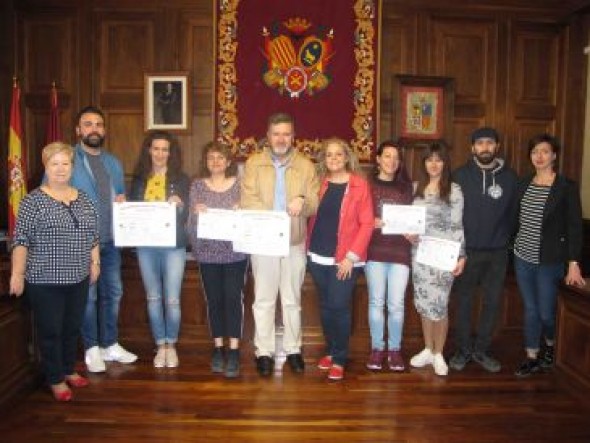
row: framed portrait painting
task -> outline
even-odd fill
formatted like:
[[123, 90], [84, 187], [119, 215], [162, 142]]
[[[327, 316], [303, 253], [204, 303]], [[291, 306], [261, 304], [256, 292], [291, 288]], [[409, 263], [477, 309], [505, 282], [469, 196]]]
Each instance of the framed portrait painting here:
[[165, 73], [146, 73], [144, 77], [145, 81], [145, 93], [144, 104], [145, 126], [145, 130], [166, 130], [181, 133], [189, 133], [191, 128], [191, 87], [188, 72], [169, 72]]
[[439, 140], [448, 143], [452, 140], [452, 133], [454, 98], [454, 79], [449, 77], [395, 75], [393, 91], [394, 95], [394, 110], [396, 135], [409, 145], [426, 143]]

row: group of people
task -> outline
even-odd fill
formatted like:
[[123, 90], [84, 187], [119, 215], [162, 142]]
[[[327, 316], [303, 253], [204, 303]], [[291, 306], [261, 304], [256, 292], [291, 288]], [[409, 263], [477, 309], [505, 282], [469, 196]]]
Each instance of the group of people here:
[[[365, 176], [349, 143], [336, 137], [324, 140], [315, 164], [294, 147], [295, 125], [292, 116], [282, 113], [271, 115], [268, 122], [265, 147], [246, 161], [241, 175], [228, 147], [215, 141], [203, 147], [201, 172], [192, 183], [182, 171], [181, 151], [177, 138], [165, 131], [152, 131], [145, 137], [129, 191], [126, 195], [122, 164], [103, 148], [106, 121], [100, 109], [88, 106], [78, 113], [76, 130], [80, 140], [75, 148], [59, 142], [44, 147], [42, 157], [46, 172], [43, 184], [22, 200], [14, 234], [10, 291], [17, 296], [26, 291], [34, 311], [43, 371], [57, 401], [70, 401], [73, 387], [85, 387], [89, 381], [75, 371], [77, 343], [81, 330], [88, 372], [104, 372], [107, 362], [133, 363], [138, 357], [118, 344], [118, 310], [122, 294], [120, 253], [113, 243], [112, 202], [133, 201], [168, 202], [176, 207], [176, 245], [168, 247], [137, 247], [137, 255], [147, 300], [147, 309], [156, 350], [153, 365], [157, 368], [179, 366], [176, 349], [181, 321], [181, 290], [188, 244], [199, 265], [213, 345], [210, 370], [232, 379], [240, 374], [240, 343], [243, 325], [243, 290], [249, 263], [254, 280], [254, 340], [256, 369], [263, 378], [274, 373], [276, 304], [280, 295], [283, 327], [282, 347], [288, 365], [295, 374], [306, 370], [302, 353], [301, 290], [307, 268], [318, 290], [325, 350], [317, 365], [332, 380], [343, 379], [349, 350], [352, 299], [358, 274], [364, 269], [368, 288], [371, 349], [366, 366], [370, 369], [406, 370], [401, 344], [406, 288], [411, 275], [416, 309], [421, 319], [425, 347], [409, 360], [412, 367], [431, 366], [436, 374], [446, 376], [449, 367], [460, 372], [471, 359], [492, 373], [501, 370], [501, 364], [489, 351], [501, 299], [510, 247], [514, 245], [515, 274], [523, 301], [526, 359], [515, 373], [522, 377], [553, 364], [557, 288], [563, 276], [568, 284], [584, 285], [579, 265], [582, 229], [580, 201], [576, 184], [554, 171], [560, 144], [546, 133], [530, 140], [528, 153], [535, 172], [521, 181], [499, 156], [499, 136], [492, 127], [478, 128], [471, 136], [472, 159], [452, 173], [448, 148], [438, 141], [425, 148], [419, 164], [420, 177], [413, 183], [404, 164], [404, 149], [397, 141], [383, 141], [376, 151], [374, 171]], [[232, 242], [199, 238], [198, 217], [210, 208], [286, 211], [290, 219], [290, 246], [287, 256], [246, 255], [232, 249]], [[382, 206], [388, 204], [426, 207], [425, 235], [459, 243], [460, 254], [452, 271], [439, 269], [416, 260], [421, 236], [413, 234], [383, 234]], [[448, 305], [452, 287], [456, 298], [455, 329], [455, 352], [447, 363], [443, 355], [449, 324]], [[476, 337], [472, 337], [472, 302], [480, 285], [483, 291]]]

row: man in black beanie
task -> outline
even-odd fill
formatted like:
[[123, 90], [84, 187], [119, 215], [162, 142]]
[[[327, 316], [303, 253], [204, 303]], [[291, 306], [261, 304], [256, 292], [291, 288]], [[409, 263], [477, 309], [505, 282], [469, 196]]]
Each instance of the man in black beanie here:
[[[497, 157], [500, 145], [497, 131], [490, 127], [481, 127], [473, 132], [471, 139], [472, 158], [453, 173], [453, 181], [460, 185], [464, 196], [464, 206], [463, 221], [466, 245], [466, 264], [463, 273], [455, 282], [455, 295], [457, 299], [457, 310], [455, 314], [455, 341], [456, 351], [449, 363], [450, 368], [461, 371], [469, 361], [473, 360], [490, 372], [498, 372], [501, 368], [500, 362], [489, 354], [489, 349], [501, 303], [501, 295], [503, 290], [508, 258], [508, 248], [509, 242], [516, 228], [517, 218], [517, 175], [512, 169], [506, 166], [504, 160]], [[471, 334], [472, 301], [476, 293], [477, 285], [482, 287], [482, 304], [475, 336], [472, 341]]]

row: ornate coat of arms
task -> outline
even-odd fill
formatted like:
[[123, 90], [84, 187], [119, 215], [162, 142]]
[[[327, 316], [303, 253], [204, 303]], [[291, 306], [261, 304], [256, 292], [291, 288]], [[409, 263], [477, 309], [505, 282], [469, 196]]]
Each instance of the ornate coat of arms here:
[[312, 24], [304, 18], [296, 17], [287, 20], [282, 23], [273, 23], [270, 31], [263, 26], [262, 34], [264, 38], [264, 45], [263, 50], [267, 63], [263, 77], [265, 84], [271, 88], [275, 89], [281, 94], [287, 94], [293, 98], [299, 98], [301, 94], [312, 95], [326, 88], [330, 84], [331, 80], [326, 68], [334, 52], [333, 47], [333, 28], [327, 33], [322, 27], [312, 28]]

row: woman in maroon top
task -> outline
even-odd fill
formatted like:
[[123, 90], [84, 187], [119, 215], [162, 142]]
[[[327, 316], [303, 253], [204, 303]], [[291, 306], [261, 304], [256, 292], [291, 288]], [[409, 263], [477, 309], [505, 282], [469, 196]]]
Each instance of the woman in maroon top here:
[[[409, 277], [411, 257], [411, 244], [403, 235], [384, 235], [381, 230], [384, 225], [382, 218], [382, 209], [384, 204], [393, 205], [411, 205], [413, 198], [412, 184], [404, 164], [402, 148], [395, 141], [389, 140], [380, 144], [377, 150], [375, 170], [370, 181], [375, 217], [374, 231], [368, 250], [368, 258], [365, 268], [369, 297], [369, 321], [371, 337], [371, 353], [366, 366], [372, 370], [380, 370], [386, 355], [389, 369], [395, 371], [404, 371], [405, 365], [401, 352], [401, 339], [403, 326], [405, 293]], [[387, 348], [385, 347], [384, 332], [385, 321], [384, 310], [385, 303], [387, 307], [387, 325], [388, 333]]]

